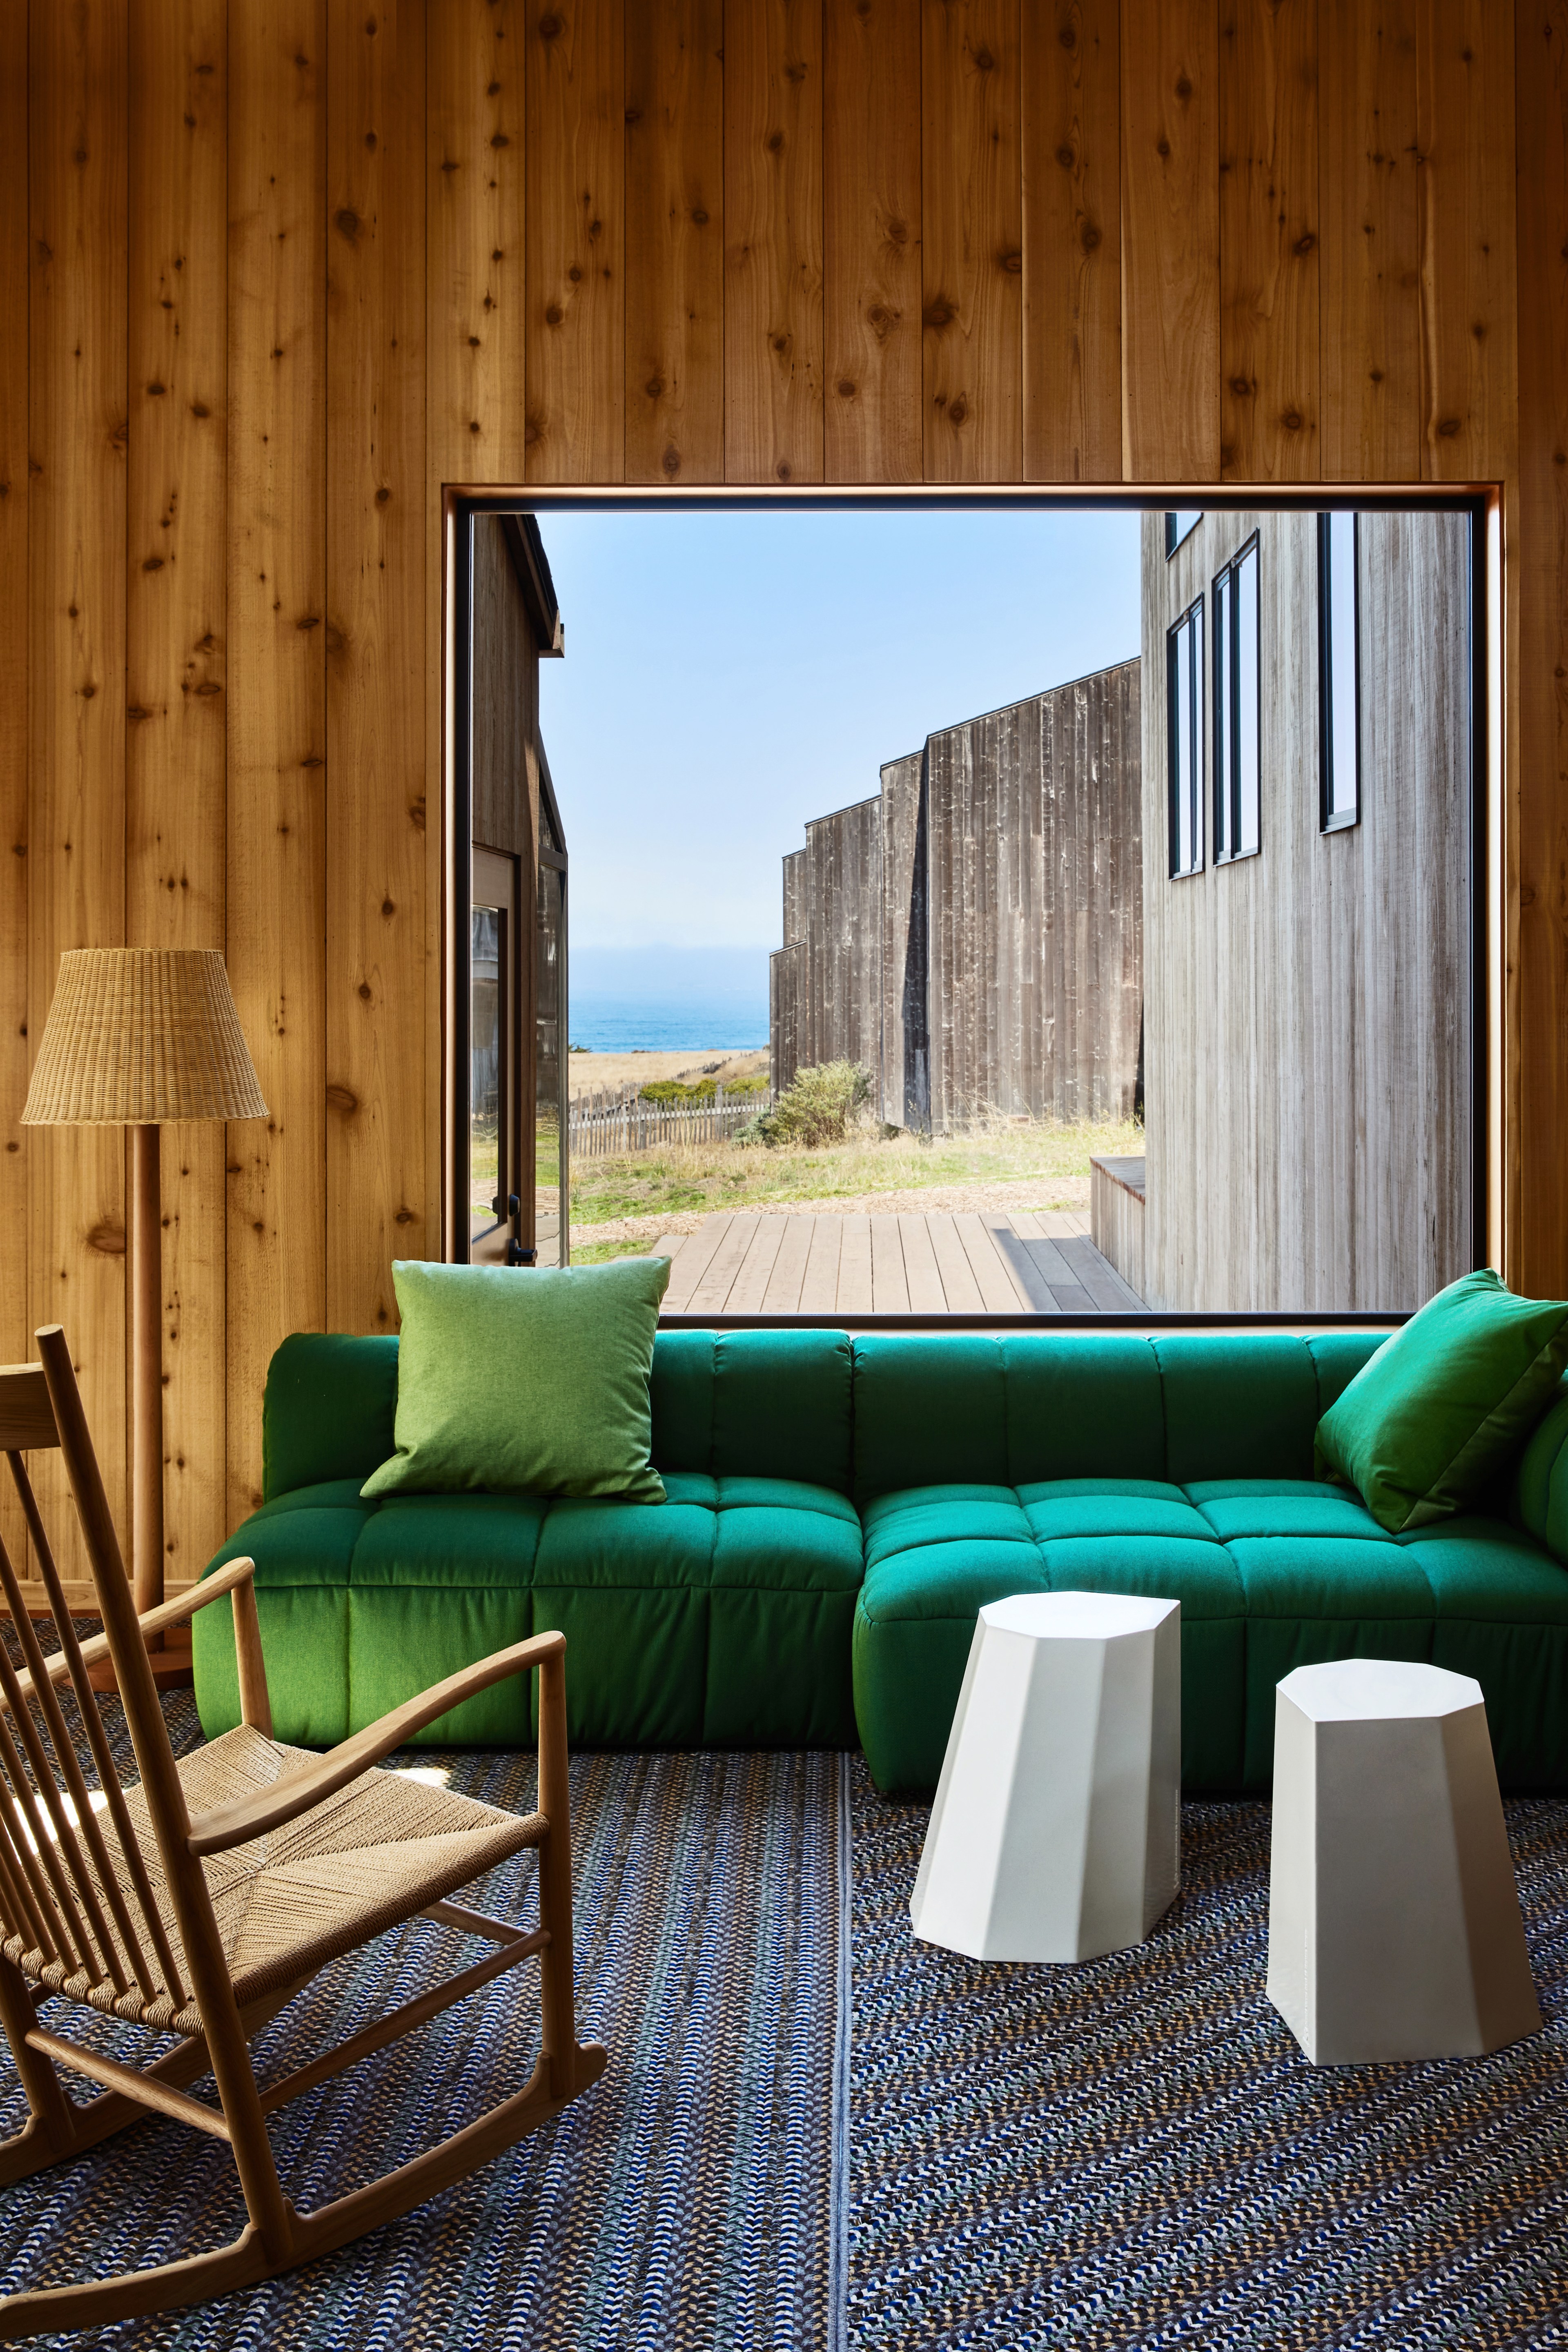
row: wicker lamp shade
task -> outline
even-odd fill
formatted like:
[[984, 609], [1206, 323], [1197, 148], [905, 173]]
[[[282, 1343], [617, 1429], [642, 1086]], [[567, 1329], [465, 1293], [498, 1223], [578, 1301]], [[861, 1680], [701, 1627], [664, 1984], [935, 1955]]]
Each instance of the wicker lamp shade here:
[[152, 1125], [265, 1117], [266, 1108], [237, 1013], [221, 952], [198, 950], [88, 949], [64, 952], [22, 1119], [27, 1125], [83, 1124]]

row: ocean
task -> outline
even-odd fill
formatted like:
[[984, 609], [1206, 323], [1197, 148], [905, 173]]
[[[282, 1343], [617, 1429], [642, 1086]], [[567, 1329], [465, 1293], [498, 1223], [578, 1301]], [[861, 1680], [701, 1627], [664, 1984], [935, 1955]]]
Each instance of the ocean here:
[[769, 962], [767, 948], [683, 948], [658, 945], [624, 949], [574, 943], [569, 947], [568, 999], [570, 1043], [599, 1053], [721, 1047], [735, 1050], [765, 1047], [769, 1041]]
[[762, 1049], [769, 1044], [769, 1019], [765, 995], [760, 1005], [752, 991], [664, 997], [621, 996], [572, 988], [569, 997], [570, 1044], [595, 1052], [666, 1051], [716, 1047], [736, 1050]]

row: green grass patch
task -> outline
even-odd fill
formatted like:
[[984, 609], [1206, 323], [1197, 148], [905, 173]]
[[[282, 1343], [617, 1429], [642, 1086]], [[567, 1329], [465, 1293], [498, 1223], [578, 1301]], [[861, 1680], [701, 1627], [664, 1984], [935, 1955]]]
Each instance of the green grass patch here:
[[[940, 1186], [1025, 1181], [1039, 1184], [1042, 1205], [1047, 1205], [1051, 1187], [1071, 1180], [1088, 1181], [1090, 1154], [1136, 1154], [1142, 1150], [1142, 1128], [1134, 1122], [1038, 1122], [997, 1124], [923, 1142], [907, 1134], [887, 1139], [864, 1130], [826, 1148], [779, 1147], [770, 1150], [723, 1143], [574, 1161], [572, 1218], [574, 1229], [623, 1218], [830, 1205], [836, 1201]], [[587, 1264], [595, 1248], [617, 1256], [639, 1245], [606, 1243], [573, 1250], [574, 1259]]]

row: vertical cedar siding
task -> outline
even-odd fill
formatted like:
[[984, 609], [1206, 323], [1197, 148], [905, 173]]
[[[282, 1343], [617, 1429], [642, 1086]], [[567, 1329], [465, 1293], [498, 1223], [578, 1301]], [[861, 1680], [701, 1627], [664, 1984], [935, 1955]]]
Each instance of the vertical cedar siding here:
[[[169, 1196], [173, 1573], [260, 1491], [260, 1390], [277, 1340], [295, 1328], [391, 1328], [391, 1259], [438, 1246], [441, 485], [454, 481], [1163, 484], [1268, 479], [1500, 484], [1501, 650], [1495, 1248], [1510, 1282], [1540, 1296], [1568, 1290], [1565, 862], [1568, 362], [1568, 20], [1562, 0], [1403, 0], [1373, 13], [1341, 0], [1219, 16], [1190, 1], [673, 0], [555, 8], [557, 59], [519, 0], [235, 5], [29, 0], [0, 30], [0, 273], [11, 328], [0, 370], [5, 870], [0, 891], [0, 1222], [10, 1239], [0, 1304], [14, 1359], [46, 1318], [67, 1322], [116, 1511], [124, 1507], [124, 1151], [115, 1136], [21, 1129], [16, 1113], [63, 947], [143, 937], [222, 940], [270, 1116], [229, 1129], [173, 1169]], [[925, 852], [969, 907], [1013, 906], [1033, 883], [1016, 860], [953, 866], [933, 832]], [[927, 795], [1006, 786], [1007, 743], [984, 730], [931, 769]], [[1057, 942], [1042, 933], [1037, 964], [1008, 949], [1013, 1023], [1037, 1022]], [[981, 1045], [931, 1007], [932, 1087]], [[204, 290], [165, 313], [157, 278], [172, 256]], [[883, 963], [878, 1043], [910, 1013]], [[931, 901], [932, 968], [949, 916]], [[177, 372], [159, 337], [181, 317]]]

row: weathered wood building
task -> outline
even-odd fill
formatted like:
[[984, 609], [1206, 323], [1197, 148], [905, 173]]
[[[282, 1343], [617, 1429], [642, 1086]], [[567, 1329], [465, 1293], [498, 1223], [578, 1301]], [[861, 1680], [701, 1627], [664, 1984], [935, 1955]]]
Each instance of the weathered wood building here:
[[1318, 515], [1234, 512], [1201, 515], [1167, 557], [1165, 516], [1144, 516], [1142, 574], [1146, 1171], [1144, 1296], [1169, 1310], [1412, 1309], [1475, 1262], [1471, 902], [1472, 779], [1469, 519], [1462, 514], [1373, 513], [1335, 518], [1337, 560]]
[[1135, 659], [930, 735], [922, 750], [883, 765], [879, 796], [808, 824], [806, 848], [784, 858], [784, 946], [772, 961], [773, 1076], [782, 1086], [798, 1066], [840, 1057], [872, 1069], [885, 1121], [942, 1131], [994, 1112], [1064, 1118], [1125, 1116], [1132, 1108], [1137, 1077], [1142, 985], [1140, 667]]

